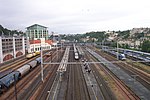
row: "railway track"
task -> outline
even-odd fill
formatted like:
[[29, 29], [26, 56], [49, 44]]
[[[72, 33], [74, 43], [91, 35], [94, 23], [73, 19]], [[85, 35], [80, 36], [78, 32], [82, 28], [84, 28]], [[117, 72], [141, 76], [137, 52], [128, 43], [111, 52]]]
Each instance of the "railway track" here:
[[[127, 62], [122, 62], [118, 63], [113, 63], [118, 66], [124, 70], [130, 75], [134, 77], [135, 76], [136, 76], [136, 80], [140, 82], [142, 84], [148, 89], [150, 90], [150, 76], [148, 74], [144, 73], [141, 71], [134, 68], [133, 65], [127, 64]], [[99, 52], [101, 51], [96, 51], [96, 52], [110, 61], [111, 61], [118, 60], [116, 59], [110, 55], [105, 53]]]
[[[45, 75], [46, 79], [45, 77], [45, 82], [42, 84], [41, 85], [38, 89], [33, 95], [33, 97], [32, 95], [30, 99], [42, 100], [46, 100], [48, 93], [48, 92], [51, 87], [56, 76], [56, 72], [57, 72], [58, 65], [51, 65], [51, 67], [47, 67], [50, 69], [46, 69], [48, 74], [47, 75], [46, 77]], [[55, 59], [56, 63], [58, 61], [59, 62], [60, 61], [62, 57], [58, 58], [60, 59]], [[62, 54], [62, 51], [60, 56], [62, 56], [63, 52]], [[52, 70], [51, 71], [51, 72], [48, 71]], [[57, 58], [56, 56], [55, 58]]]
[[[116, 87], [115, 89], [117, 88], [121, 94], [123, 96], [121, 97], [116, 96], [117, 98], [117, 99], [132, 100], [139, 100], [139, 99], [127, 86], [123, 83], [122, 82], [122, 81], [117, 78], [111, 71], [105, 68], [101, 65], [93, 64], [96, 66], [94, 67], [93, 65], [92, 69], [94, 70], [95, 73], [96, 71], [95, 76], [101, 76], [97, 74], [100, 74], [98, 70], [100, 70], [104, 72], [105, 74], [105, 76], [106, 74], [108, 79], [108, 76], [110, 80], [106, 80], [108, 81], [106, 82], [111, 81], [109, 82], [113, 81], [113, 83], [114, 83]], [[103, 84], [101, 85], [101, 89], [103, 85], [103, 90], [104, 92], [105, 90], [105, 95], [104, 95], [106, 100], [110, 99], [114, 100], [115, 98], [113, 94], [107, 94], [106, 96], [106, 93], [111, 93], [109, 89], [107, 88], [106, 84], [107, 84], [103, 79], [99, 78], [96, 79], [102, 79], [98, 81], [102, 82], [104, 82], [99, 84]], [[96, 61], [96, 59], [94, 58], [92, 58], [92, 61]]]
[[[36, 56], [29, 59], [26, 59], [26, 57], [23, 57], [12, 62], [8, 64], [5, 64], [0, 67], [0, 73], [4, 72], [11, 69], [12, 71], [15, 70], [21, 66], [31, 61], [36, 59], [37, 58], [41, 56], [39, 55]], [[45, 54], [47, 51], [44, 51]], [[55, 50], [50, 50], [53, 51]]]
[[[28, 60], [28, 59], [22, 59], [22, 60], [16, 62], [10, 65], [5, 65], [5, 66], [2, 66], [2, 68], [0, 69], [0, 74], [1, 72], [4, 72], [11, 69], [12, 71], [20, 67], [21, 66], [33, 60], [38, 57], [32, 58]], [[39, 56], [38, 56], [39, 57]]]
[[[34, 82], [34, 81], [38, 76], [40, 77], [40, 76], [39, 73], [40, 75], [40, 69], [38, 65], [35, 69], [23, 78], [16, 84], [17, 88], [17, 90], [18, 98], [22, 97], [19, 95], [23, 94], [24, 97], [25, 95], [25, 90], [28, 94], [28, 91], [26, 90], [30, 90], [26, 88], [29, 86], [33, 87], [34, 86], [30, 86], [32, 85], [30, 84], [34, 85], [38, 83], [41, 81], [39, 80], [41, 79], [39, 78], [38, 82], [35, 83], [35, 84], [31, 84]], [[11, 87], [5, 94], [0, 97], [0, 98], [5, 99], [10, 99], [14, 98], [14, 93], [12, 92], [14, 92], [13, 88], [15, 87]], [[46, 68], [45, 66], [44, 68]]]
[[[43, 97], [45, 100], [47, 93], [47, 91], [45, 89], [49, 87], [51, 85], [48, 83], [54, 81], [52, 80], [53, 78], [53, 73], [54, 75], [56, 71], [54, 70], [57, 69], [57, 64], [56, 66], [50, 65], [45, 65], [43, 71], [44, 69], [44, 74], [43, 72], [44, 76], [44, 82], [41, 82], [41, 76], [39, 75], [37, 79], [38, 82], [39, 80], [38, 84], [34, 85], [34, 82], [31, 86], [30, 84], [31, 88], [29, 86], [29, 90], [25, 93], [23, 93], [23, 95], [26, 94], [26, 96], [19, 97], [23, 100], [32, 99], [40, 100], [39, 99], [41, 100]], [[55, 54], [56, 54], [56, 52], [52, 55], [54, 55], [53, 58], [52, 60], [51, 57], [50, 56], [49, 61], [51, 58], [51, 60], [55, 61], [59, 61], [58, 60]], [[61, 59], [61, 58], [62, 57], [58, 58]], [[37, 83], [36, 80], [35, 83]]]
[[[98, 69], [101, 68], [102, 70], [102, 66], [101, 66], [97, 64], [91, 64], [93, 65], [89, 65], [97, 82], [98, 83], [98, 87], [99, 87], [105, 100], [116, 100], [116, 98], [114, 94], [112, 92], [108, 86], [106, 82], [103, 78], [102, 75], [101, 76]], [[86, 52], [86, 56], [85, 56], [88, 60], [89, 61], [94, 62], [92, 61], [96, 61], [96, 59], [95, 59], [91, 56], [87, 56], [87, 55], [91, 55], [87, 52]]]
[[120, 68], [111, 63], [109, 63], [111, 62], [105, 59], [101, 56], [98, 54], [94, 52], [89, 49], [87, 49], [90, 53], [100, 61], [103, 62], [107, 62], [102, 64], [114, 74], [114, 76], [117, 76], [118, 78], [119, 79], [129, 87], [129, 89], [130, 89], [141, 99], [148, 99], [149, 97], [149, 90], [146, 88], [141, 84], [137, 81], [135, 79], [134, 81], [132, 77], [131, 79], [131, 76], [126, 73]]
[[[26, 88], [26, 86], [32, 83], [35, 78], [36, 74], [37, 76], [40, 71], [40, 69], [38, 65], [36, 68], [27, 75], [22, 78], [22, 79], [18, 81], [16, 85], [17, 91], [17, 95], [19, 95], [22, 91], [26, 90], [23, 88]], [[4, 99], [8, 99], [9, 100], [14, 98], [15, 100], [14, 96], [15, 98], [14, 91], [14, 86], [10, 88], [7, 92], [3, 94], [0, 98]]]
[[[75, 65], [77, 64], [73, 65], [72, 64], [67, 66], [69, 67], [67, 68], [68, 72], [68, 77], [67, 88], [66, 93], [65, 100], [90, 100], [90, 97], [87, 87], [84, 77], [82, 70], [82, 69], [81, 65]], [[70, 52], [70, 55], [69, 62], [80, 62], [76, 60], [74, 60], [74, 56], [73, 52]]]
[[85, 80], [81, 66], [76, 65], [76, 72], [78, 72], [78, 80], [81, 85], [79, 85], [80, 87], [80, 94], [84, 93], [84, 95], [81, 95], [81, 100], [90, 100], [90, 96], [87, 88], [87, 84], [86, 84]]
[[[14, 60], [16, 61], [12, 61], [8, 63], [8, 61], [6, 64], [6, 62], [2, 64], [0, 64], [1, 68], [0, 66], [0, 71], [4, 69], [9, 66], [14, 65], [12, 64], [18, 63], [18, 60]], [[20, 60], [24, 60], [25, 58], [25, 56], [24, 56], [19, 59]]]

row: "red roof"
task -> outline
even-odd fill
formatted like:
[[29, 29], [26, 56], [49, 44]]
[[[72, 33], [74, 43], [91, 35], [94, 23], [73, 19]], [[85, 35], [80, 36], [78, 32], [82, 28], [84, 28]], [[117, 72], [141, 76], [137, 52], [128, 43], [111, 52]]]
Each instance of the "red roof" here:
[[41, 43], [41, 40], [30, 40], [30, 42], [29, 40], [30, 44], [36, 44]]
[[53, 43], [52, 40], [46, 40], [45, 42], [51, 45]]
[[[30, 40], [30, 42], [29, 40], [30, 44], [36, 44], [41, 43], [41, 40]], [[53, 43], [52, 40], [45, 40], [45, 43], [47, 43], [51, 45]]]

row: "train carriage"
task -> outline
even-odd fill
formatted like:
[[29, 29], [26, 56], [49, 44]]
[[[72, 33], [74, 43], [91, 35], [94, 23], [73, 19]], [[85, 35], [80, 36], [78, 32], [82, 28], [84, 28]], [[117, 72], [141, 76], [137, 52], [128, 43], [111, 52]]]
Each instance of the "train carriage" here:
[[37, 63], [37, 62], [38, 61], [34, 60], [28, 63], [31, 67], [32, 68], [36, 67]]
[[[19, 79], [19, 72], [13, 72], [0, 79], [0, 93], [4, 92], [5, 90], [11, 86], [14, 82], [16, 79], [17, 82]], [[14, 74], [15, 76], [15, 80], [14, 79]]]
[[34, 54], [30, 53], [26, 55], [26, 58], [29, 59], [33, 57], [33, 55]]
[[79, 54], [76, 52], [74, 56], [75, 56], [75, 60], [78, 60], [79, 58]]
[[35, 54], [38, 55], [40, 54], [40, 51], [35, 51]]
[[29, 65], [25, 65], [20, 68], [15, 71], [18, 71], [19, 73], [19, 78], [23, 76], [29, 72], [31, 68], [31, 66]]
[[36, 58], [37, 63], [40, 64], [41, 62], [41, 57], [37, 57], [39, 58]]

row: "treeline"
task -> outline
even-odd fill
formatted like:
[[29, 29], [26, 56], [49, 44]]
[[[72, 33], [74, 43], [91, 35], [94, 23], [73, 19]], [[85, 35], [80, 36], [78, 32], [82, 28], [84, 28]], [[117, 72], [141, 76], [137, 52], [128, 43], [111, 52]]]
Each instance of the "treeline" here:
[[[88, 38], [89, 38], [86, 42], [102, 42], [104, 38], [108, 37], [106, 33], [105, 35], [104, 32], [101, 32], [97, 31], [99, 32], [88, 32], [84, 34], [80, 34], [66, 35], [61, 35], [61, 38], [64, 39], [72, 41], [84, 42], [82, 39], [85, 38], [83, 39]], [[96, 40], [97, 41], [94, 40], [95, 38]]]
[[150, 40], [147, 40], [143, 42], [141, 46], [141, 48], [143, 52], [147, 52], [150, 53]]
[[0, 36], [13, 36], [15, 34], [19, 35], [23, 35], [24, 33], [21, 31], [14, 30], [10, 30], [6, 28], [4, 28], [1, 24], [0, 27]]

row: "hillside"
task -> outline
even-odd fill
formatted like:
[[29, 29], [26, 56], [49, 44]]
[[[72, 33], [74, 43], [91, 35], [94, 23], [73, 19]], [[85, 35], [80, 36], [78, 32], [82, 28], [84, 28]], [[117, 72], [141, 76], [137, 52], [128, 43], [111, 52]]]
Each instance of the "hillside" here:
[[6, 28], [4, 28], [1, 24], [0, 26], [0, 36], [3, 36], [1, 35], [6, 36], [13, 36], [15, 34], [19, 35], [23, 35], [24, 33], [21, 31], [14, 30], [10, 30]]

